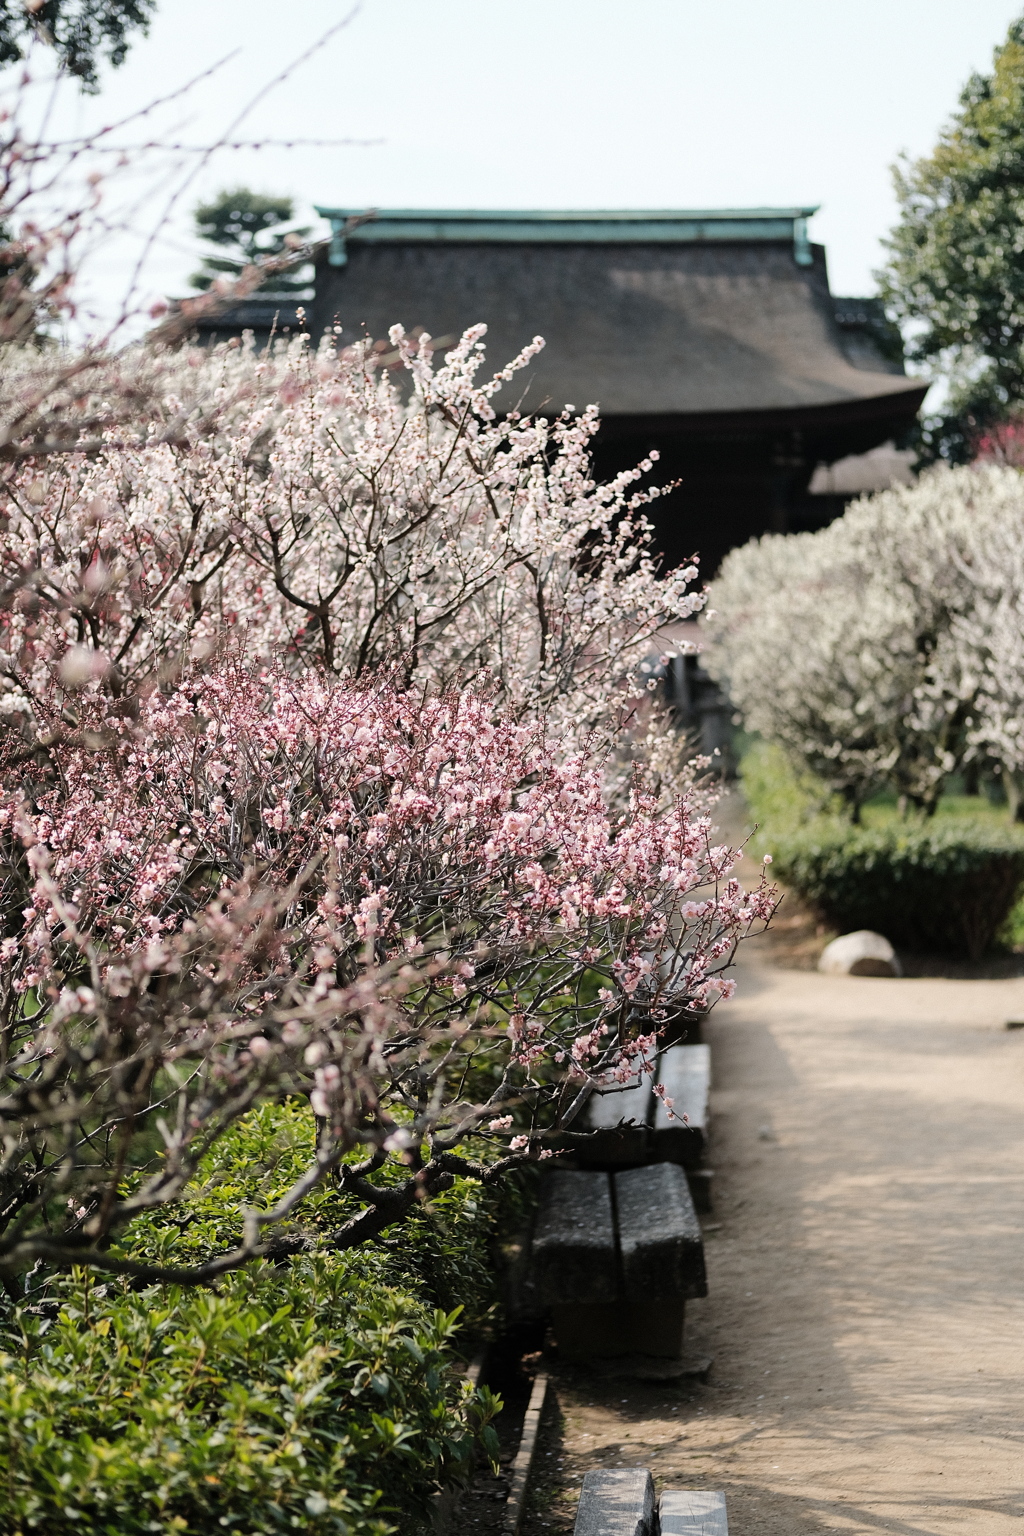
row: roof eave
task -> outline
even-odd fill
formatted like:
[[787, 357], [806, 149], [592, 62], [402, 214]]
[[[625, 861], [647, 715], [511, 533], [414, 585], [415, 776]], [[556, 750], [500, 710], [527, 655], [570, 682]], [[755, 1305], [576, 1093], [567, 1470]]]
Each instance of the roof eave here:
[[348, 264], [347, 243], [499, 243], [628, 244], [752, 241], [792, 242], [796, 263], [810, 266], [812, 259], [806, 223], [818, 206], [775, 208], [680, 210], [530, 210], [348, 209], [317, 205], [317, 213], [331, 222], [332, 232], [327, 261], [336, 268]]
[[812, 431], [854, 425], [880, 419], [890, 420], [896, 425], [912, 421], [920, 408], [930, 386], [927, 381], [907, 380], [904, 387], [865, 397], [812, 404], [784, 405], [773, 407], [683, 412], [639, 413], [601, 411], [602, 434], [608, 437], [652, 431], [687, 437], [704, 434], [723, 436], [739, 433], [749, 435], [781, 429]]

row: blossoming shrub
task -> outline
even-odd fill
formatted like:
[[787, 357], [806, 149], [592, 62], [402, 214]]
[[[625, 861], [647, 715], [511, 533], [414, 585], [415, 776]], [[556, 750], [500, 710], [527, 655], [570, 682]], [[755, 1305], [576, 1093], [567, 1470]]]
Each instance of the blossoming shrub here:
[[[466, 1472], [471, 1449], [481, 1435], [493, 1452], [492, 1398], [465, 1387], [453, 1343], [467, 1311], [479, 1321], [493, 1304], [493, 1283], [484, 1257], [497, 1209], [496, 1197], [462, 1181], [409, 1221], [402, 1242], [339, 1255], [315, 1251], [276, 1266], [264, 1263], [227, 1277], [215, 1292], [98, 1284], [88, 1271], [42, 1279], [21, 1306], [0, 1303], [0, 1527], [8, 1533], [196, 1533], [232, 1528], [259, 1536], [296, 1529], [324, 1536], [368, 1536], [421, 1526], [434, 1487]], [[274, 1198], [301, 1172], [316, 1134], [309, 1109], [293, 1104], [257, 1110], [225, 1137], [202, 1166], [173, 1224], [162, 1214], [143, 1218], [132, 1247], [165, 1258], [183, 1245], [189, 1253], [216, 1251], [222, 1240], [225, 1189], [250, 1200]], [[339, 1191], [320, 1190], [303, 1217], [312, 1237], [339, 1217], [327, 1207], [347, 1200]]]
[[369, 342], [311, 350], [303, 338], [256, 355], [251, 347], [194, 351], [165, 366], [157, 406], [149, 400], [132, 433], [112, 431], [91, 442], [92, 452], [31, 460], [0, 479], [0, 560], [4, 589], [0, 634], [0, 710], [28, 713], [56, 672], [72, 683], [98, 677], [116, 697], [243, 641], [248, 655], [300, 668], [313, 664], [352, 678], [383, 669], [410, 685], [436, 689], [489, 677], [491, 690], [577, 743], [597, 726], [614, 731], [629, 679], [662, 623], [694, 614], [703, 604], [693, 565], [659, 574], [644, 507], [657, 492], [637, 490], [649, 461], [603, 485], [594, 481], [588, 452], [600, 423], [595, 409], [546, 417], [497, 416], [491, 398], [544, 345], [539, 339], [505, 369], [482, 379], [484, 326], [476, 326], [435, 366], [428, 336], [412, 343], [395, 327], [387, 367]]
[[[410, 1157], [404, 1197], [365, 1186], [370, 1211], [339, 1243], [369, 1237], [466, 1169], [451, 1162], [465, 1138], [539, 1156], [535, 1132], [568, 1125], [595, 1078], [628, 1068], [672, 1012], [719, 996], [736, 939], [771, 907], [763, 892], [747, 902], [695, 796], [608, 770], [627, 715], [647, 694], [633, 673], [661, 623], [696, 612], [695, 567], [659, 575], [635, 471], [595, 484], [588, 456], [597, 414], [498, 418], [491, 399], [541, 345], [481, 381], [483, 327], [475, 327], [435, 367], [429, 340], [394, 331], [384, 359], [367, 343], [225, 348], [158, 359], [132, 422], [104, 414], [104, 360], [91, 360], [82, 444], [15, 461], [0, 479], [0, 811], [4, 1050], [0, 1063], [0, 1269], [18, 1273], [37, 1259], [98, 1262], [108, 1237], [140, 1208], [178, 1197], [201, 1151], [254, 1102], [306, 1092], [324, 1127], [316, 1162], [281, 1210], [251, 1216], [231, 1264], [267, 1251], [261, 1228], [280, 1219], [357, 1143], [376, 1161]], [[163, 1161], [129, 1206], [113, 1194], [116, 1174], [149, 1157], [158, 1121]], [[31, 397], [34, 363], [11, 357], [12, 389]], [[55, 1229], [49, 1210], [58, 1191], [71, 1225]]]
[[852, 504], [844, 516], [819, 533], [765, 537], [730, 553], [711, 589], [716, 618], [705, 631], [705, 666], [722, 681], [750, 730], [780, 745], [856, 809], [886, 785], [924, 809], [933, 810], [949, 776], [971, 759], [993, 763], [1007, 778], [1011, 804], [1016, 808], [1024, 762], [1024, 480], [1015, 468], [985, 463], [975, 467], [931, 471], [910, 487], [896, 487]]
[[[566, 1128], [592, 1084], [627, 1077], [669, 1020], [732, 989], [724, 974], [740, 936], [771, 912], [770, 890], [745, 894], [731, 874], [735, 854], [713, 843], [707, 814], [686, 796], [667, 808], [639, 776], [626, 811], [612, 812], [604, 798], [600, 760], [566, 751], [539, 726], [463, 691], [425, 700], [382, 680], [369, 684], [239, 665], [198, 673], [140, 700], [131, 715], [111, 715], [105, 696], [84, 692], [72, 731], [57, 701], [36, 701], [36, 749], [9, 734], [0, 766], [5, 968], [0, 983], [8, 1042], [0, 1083], [0, 1266], [18, 1274], [37, 1259], [118, 1267], [108, 1241], [144, 1210], [178, 1199], [206, 1150], [256, 1102], [307, 1095], [322, 1129], [307, 1168], [281, 1203], [235, 1216], [231, 1244], [191, 1278], [205, 1280], [250, 1258], [301, 1250], [303, 1240], [270, 1235], [328, 1174], [339, 1178], [367, 1207], [335, 1228], [333, 1245], [345, 1248], [376, 1234], [472, 1168], [459, 1148], [502, 1149], [506, 1158], [474, 1167], [486, 1182]], [[399, 1189], [369, 1177], [391, 1161], [403, 1172]], [[147, 1267], [148, 1278], [186, 1279], [181, 1266]], [[125, 1173], [149, 1171], [126, 1191]]]

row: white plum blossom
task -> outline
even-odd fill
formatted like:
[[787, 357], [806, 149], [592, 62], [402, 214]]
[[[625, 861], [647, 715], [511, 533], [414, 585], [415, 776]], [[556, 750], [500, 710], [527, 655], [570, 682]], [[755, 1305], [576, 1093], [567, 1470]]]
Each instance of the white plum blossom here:
[[0, 713], [44, 691], [55, 670], [67, 689], [131, 692], [185, 664], [241, 648], [277, 663], [321, 666], [348, 678], [389, 671], [406, 686], [441, 688], [483, 678], [496, 697], [536, 713], [574, 742], [617, 718], [624, 692], [643, 693], [637, 670], [662, 624], [693, 615], [703, 604], [693, 565], [658, 575], [644, 506], [659, 492], [636, 487], [650, 460], [602, 485], [592, 478], [589, 451], [600, 422], [595, 408], [552, 416], [496, 416], [491, 397], [542, 345], [539, 339], [493, 377], [481, 377], [483, 325], [472, 328], [437, 367], [426, 335], [413, 342], [395, 327], [388, 367], [368, 341], [336, 351], [333, 338], [314, 351], [303, 337], [257, 354], [251, 345], [187, 351], [163, 364], [159, 405], [133, 434], [112, 430], [94, 451], [26, 462], [0, 482], [2, 577], [9, 599], [0, 634]]
[[855, 807], [886, 782], [924, 809], [932, 808], [948, 776], [973, 758], [988, 757], [1012, 776], [1024, 770], [1021, 711], [1024, 700], [1024, 478], [1012, 467], [981, 465], [927, 472], [912, 486], [894, 488], [854, 503], [844, 516], [819, 533], [764, 537], [730, 553], [712, 587], [717, 620], [704, 630], [705, 665], [727, 690], [747, 727], [780, 744]]

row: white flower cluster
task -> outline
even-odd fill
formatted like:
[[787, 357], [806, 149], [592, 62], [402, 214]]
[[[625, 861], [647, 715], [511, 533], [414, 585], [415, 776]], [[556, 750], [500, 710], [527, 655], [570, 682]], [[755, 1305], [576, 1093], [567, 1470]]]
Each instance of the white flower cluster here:
[[[484, 676], [494, 694], [562, 732], [568, 747], [605, 726], [615, 735], [623, 701], [644, 691], [633, 675], [663, 624], [690, 616], [703, 605], [693, 566], [658, 574], [645, 507], [659, 492], [637, 486], [651, 459], [601, 485], [592, 476], [590, 449], [599, 424], [596, 408], [546, 417], [497, 416], [490, 397], [541, 348], [539, 338], [493, 377], [484, 376], [483, 326], [476, 326], [436, 366], [428, 336], [412, 342], [395, 326], [385, 354], [362, 342], [337, 351], [331, 338], [315, 353], [303, 337], [257, 354], [252, 344], [184, 352], [130, 368], [112, 364], [91, 381], [127, 394], [133, 379], [145, 401], [131, 427], [76, 439], [77, 451], [29, 457], [6, 476], [0, 496], [0, 579], [7, 595], [0, 647], [0, 708], [17, 714], [25, 699], [43, 696], [56, 672], [65, 688], [129, 690], [231, 648], [356, 678], [373, 671], [399, 675], [403, 684], [440, 691]], [[13, 383], [0, 378], [0, 424], [33, 389], [31, 365], [9, 348]], [[108, 412], [98, 393], [89, 410], [101, 420]]]
[[778, 742], [855, 806], [886, 783], [920, 807], [933, 805], [947, 777], [970, 760], [988, 760], [1007, 779], [1013, 804], [1024, 761], [1024, 478], [1016, 469], [992, 464], [930, 471], [911, 487], [896, 487], [854, 503], [842, 518], [816, 534], [769, 535], [729, 554], [709, 599], [717, 617], [704, 629], [705, 665], [728, 692], [749, 729]]

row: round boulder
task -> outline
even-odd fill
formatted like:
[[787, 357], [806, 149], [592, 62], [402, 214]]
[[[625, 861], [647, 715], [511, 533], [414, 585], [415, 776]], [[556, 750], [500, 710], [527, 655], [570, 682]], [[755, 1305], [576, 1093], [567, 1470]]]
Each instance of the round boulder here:
[[884, 936], [870, 930], [859, 930], [839, 937], [826, 946], [818, 962], [819, 971], [830, 974], [895, 977], [902, 976], [902, 969], [892, 946]]

